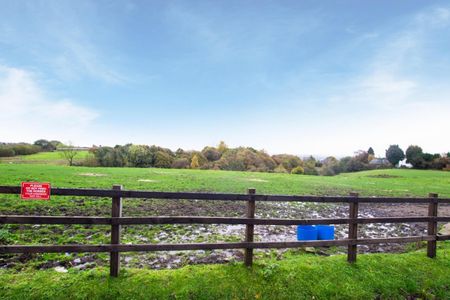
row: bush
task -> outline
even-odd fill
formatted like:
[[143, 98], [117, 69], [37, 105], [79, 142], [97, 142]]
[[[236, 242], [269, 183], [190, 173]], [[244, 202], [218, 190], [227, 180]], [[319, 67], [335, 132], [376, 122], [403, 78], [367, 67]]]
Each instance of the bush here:
[[216, 148], [207, 146], [202, 151], [202, 153], [207, 160], [211, 162], [219, 160], [222, 154], [222, 153], [217, 150]]
[[291, 170], [291, 174], [303, 174], [305, 173], [304, 169], [300, 166], [296, 167]]
[[280, 164], [280, 165], [275, 168], [274, 171], [276, 173], [288, 173], [287, 170], [283, 167], [284, 166]]
[[56, 150], [56, 145], [53, 143], [49, 141], [44, 139], [41, 139], [34, 142], [34, 145], [41, 147], [43, 151], [52, 151]]
[[15, 152], [12, 148], [4, 147], [0, 147], [0, 157], [11, 157], [15, 156]]
[[175, 160], [174, 160], [171, 167], [173, 168], [180, 169], [186, 169], [190, 167], [189, 159], [185, 158], [180, 158]]
[[294, 155], [284, 154], [280, 154], [276, 155], [273, 155], [272, 158], [278, 165], [282, 165], [288, 172], [297, 167], [303, 165], [303, 161], [298, 157]]
[[16, 156], [17, 155], [29, 155], [37, 153], [41, 151], [43, 149], [39, 146], [27, 144], [12, 144], [11, 147], [14, 151]]
[[337, 173], [334, 166], [324, 166], [319, 170], [319, 174], [323, 176], [333, 176], [337, 174]]
[[84, 159], [81, 164], [82, 166], [91, 167], [97, 167], [99, 166], [99, 162], [98, 161], [93, 153], [89, 153]]

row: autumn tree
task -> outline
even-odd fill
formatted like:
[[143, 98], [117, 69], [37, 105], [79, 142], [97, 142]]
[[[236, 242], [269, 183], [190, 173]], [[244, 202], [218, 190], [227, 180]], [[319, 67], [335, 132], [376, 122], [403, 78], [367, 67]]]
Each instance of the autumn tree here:
[[190, 165], [192, 169], [198, 169], [200, 165], [199, 164], [199, 159], [197, 154], [194, 154], [191, 160], [191, 164]]
[[217, 149], [222, 155], [227, 149], [228, 151], [228, 146], [226, 145], [224, 141], [220, 141], [219, 146], [218, 144]]

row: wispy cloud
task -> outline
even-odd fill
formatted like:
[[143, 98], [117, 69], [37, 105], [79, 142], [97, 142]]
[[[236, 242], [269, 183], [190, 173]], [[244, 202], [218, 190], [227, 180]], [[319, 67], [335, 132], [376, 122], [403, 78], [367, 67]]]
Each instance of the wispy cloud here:
[[[377, 155], [384, 155], [384, 150], [391, 144], [399, 144], [403, 147], [413, 144], [423, 145], [426, 151], [447, 151], [450, 147], [450, 140], [441, 138], [450, 126], [450, 88], [447, 81], [433, 75], [430, 63], [446, 55], [437, 48], [429, 47], [429, 42], [438, 40], [442, 29], [448, 34], [449, 22], [448, 18], [449, 8], [434, 8], [412, 15], [395, 25], [396, 31], [391, 24], [388, 31], [381, 31], [369, 38], [376, 38], [375, 47], [372, 54], [365, 59], [358, 62], [358, 67], [355, 72], [343, 73], [342, 79], [337, 76], [329, 78], [319, 71], [311, 74], [312, 80], [301, 70], [291, 78], [289, 86], [292, 90], [285, 94], [285, 99], [278, 98], [276, 102], [287, 103], [286, 96], [291, 104], [290, 110], [297, 111], [297, 116], [291, 121], [291, 126], [296, 128], [296, 132], [287, 132], [284, 127], [274, 124], [262, 124], [266, 133], [272, 131], [286, 133], [278, 135], [277, 145], [286, 149], [300, 147], [303, 153], [318, 153], [327, 154], [328, 149], [335, 149], [348, 154], [357, 149], [372, 146], [378, 151]], [[355, 43], [348, 43], [353, 46], [366, 37], [363, 33], [355, 38]], [[286, 118], [286, 107], [280, 107], [280, 117]], [[299, 127], [299, 120], [308, 125]], [[291, 143], [291, 139], [297, 140], [299, 145]], [[312, 83], [310, 88], [306, 83]]]
[[[449, 26], [450, 10], [446, 8], [434, 8], [420, 13], [412, 17], [410, 22], [406, 22], [398, 31], [389, 33], [381, 43], [372, 59], [367, 62], [363, 72], [352, 79], [342, 86], [341, 93], [333, 97], [333, 102], [356, 102], [363, 103], [370, 107], [374, 107], [399, 109], [407, 104], [427, 103], [438, 98], [433, 95], [442, 91], [429, 90], [417, 73], [411, 72], [411, 70], [419, 70], [428, 64], [424, 56], [424, 46], [427, 42], [428, 37], [436, 30], [436, 26]], [[426, 97], [425, 89], [429, 93]], [[435, 84], [440, 84], [438, 79]]]
[[64, 79], [79, 79], [85, 75], [108, 83], [117, 84], [126, 82], [127, 78], [112, 68], [107, 66], [103, 60], [101, 52], [90, 42], [85, 38], [76, 36], [61, 32], [57, 32], [56, 37], [61, 48], [61, 51], [54, 57], [49, 59], [50, 62], [54, 67], [57, 73]]
[[[9, 5], [14, 7], [13, 11], [21, 11], [21, 16], [19, 20], [17, 17], [10, 20], [0, 20], [0, 43], [11, 46], [27, 56], [28, 65], [41, 65], [40, 71], [51, 71], [60, 79], [67, 80], [81, 80], [87, 78], [113, 84], [125, 83], [128, 77], [118, 70], [117, 65], [111, 55], [113, 49], [106, 47], [99, 42], [99, 35], [103, 34], [95, 25], [99, 8], [95, 3], [87, 3], [83, 2], [74, 6], [64, 2], [45, 2], [34, 1], [30, 2], [20, 2]], [[105, 28], [103, 33], [109, 33]], [[5, 15], [4, 19], [10, 17]]]
[[[277, 55], [274, 53], [285, 47], [290, 47], [297, 44], [302, 36], [318, 28], [321, 24], [321, 14], [317, 11], [298, 11], [294, 14], [289, 14], [281, 3], [272, 2], [265, 13], [259, 14], [247, 8], [236, 8], [231, 5], [232, 17], [231, 21], [229, 13], [224, 14], [221, 5], [202, 5], [201, 9], [193, 9], [191, 5], [182, 5], [178, 3], [171, 3], [165, 11], [165, 18], [173, 29], [173, 33], [178, 39], [182, 39], [187, 45], [203, 51], [207, 58], [220, 61], [243, 61], [248, 62], [253, 61], [262, 64], [268, 60], [270, 55]], [[278, 13], [284, 14], [283, 18], [278, 17]]]
[[64, 141], [68, 138], [76, 140], [86, 133], [89, 127], [98, 116], [98, 113], [89, 108], [79, 105], [68, 99], [56, 99], [49, 96], [32, 73], [26, 70], [4, 66], [0, 66], [0, 104], [1, 108], [0, 121], [0, 126], [2, 129], [0, 136], [0, 141], [32, 141], [40, 137], [49, 138], [53, 139], [58, 138]]

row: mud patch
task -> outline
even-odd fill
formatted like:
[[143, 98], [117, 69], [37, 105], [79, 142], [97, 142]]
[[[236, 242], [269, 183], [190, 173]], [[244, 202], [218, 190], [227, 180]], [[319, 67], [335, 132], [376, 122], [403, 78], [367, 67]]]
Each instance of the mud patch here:
[[255, 178], [249, 178], [244, 180], [247, 180], [245, 181], [258, 182], [270, 182], [267, 180]]
[[401, 178], [402, 176], [393, 175], [385, 174], [379, 174], [375, 175], [369, 175], [365, 177], [376, 178]]
[[106, 174], [96, 173], [80, 173], [77, 175], [81, 176], [96, 177], [108, 176]]

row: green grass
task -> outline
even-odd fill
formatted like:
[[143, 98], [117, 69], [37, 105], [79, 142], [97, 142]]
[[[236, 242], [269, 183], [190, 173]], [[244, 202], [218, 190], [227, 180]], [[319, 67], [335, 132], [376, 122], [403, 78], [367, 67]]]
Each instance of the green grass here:
[[[62, 156], [62, 152], [58, 151], [52, 152], [40, 152], [35, 154], [0, 158], [0, 162], [5, 163], [12, 163], [41, 164], [46, 163], [44, 164], [64, 165], [68, 164], [67, 160]], [[78, 151], [78, 154], [74, 157], [74, 162], [79, 162], [85, 159], [89, 155], [89, 151]]]
[[412, 296], [422, 299], [450, 299], [450, 260], [445, 249], [439, 249], [437, 259], [428, 259], [423, 251], [404, 254], [378, 254], [360, 255], [356, 264], [347, 264], [345, 256], [320, 257], [309, 255], [292, 255], [279, 261], [273, 259], [258, 261], [252, 269], [245, 268], [241, 263], [222, 265], [204, 265], [190, 266], [175, 270], [162, 270], [158, 271], [137, 269], [123, 269], [119, 278], [109, 278], [107, 269], [98, 269], [86, 271], [71, 270], [64, 274], [52, 270], [15, 273], [8, 271], [0, 271], [0, 295], [2, 299], [403, 299]]
[[122, 184], [125, 189], [153, 190], [162, 191], [196, 191], [245, 193], [248, 188], [253, 187], [257, 189], [257, 193], [277, 194], [320, 195], [346, 195], [353, 190], [363, 195], [368, 196], [427, 196], [429, 192], [437, 193], [442, 197], [450, 197], [450, 172], [423, 170], [414, 170], [396, 169], [368, 171], [353, 173], [345, 173], [331, 177], [267, 173], [204, 170], [190, 170], [143, 168], [96, 168], [30, 164], [6, 164], [0, 164], [0, 185], [19, 185], [21, 181], [42, 181], [51, 182], [54, 187], [109, 188], [114, 184]]
[[[344, 256], [322, 257], [292, 254], [282, 261], [257, 259], [257, 264], [253, 270], [248, 270], [240, 264], [190, 266], [175, 270], [124, 269], [119, 279], [109, 279], [106, 268], [98, 268], [88, 271], [80, 271], [70, 268], [66, 275], [51, 270], [38, 270], [48, 262], [69, 262], [75, 258], [64, 254], [41, 254], [21, 262], [15, 257], [15, 269], [0, 270], [0, 298], [5, 299], [116, 299], [312, 299], [369, 299], [379, 297], [386, 299], [402, 298], [412, 295], [428, 298], [446, 299], [450, 297], [450, 259], [441, 247], [437, 259], [431, 260], [423, 253], [360, 255], [356, 265], [346, 264]], [[50, 181], [54, 187], [109, 188], [114, 184], [122, 184], [127, 189], [170, 191], [198, 191], [244, 193], [250, 187], [255, 187], [258, 193], [277, 194], [347, 195], [351, 190], [367, 196], [426, 196], [430, 192], [439, 193], [440, 197], [450, 197], [450, 172], [411, 170], [381, 170], [343, 174], [331, 177], [242, 172], [163, 169], [69, 167], [49, 164], [30, 164], [0, 163], [0, 185], [19, 185], [21, 181]], [[35, 226], [29, 225], [3, 225], [0, 229], [0, 243], [5, 244], [58, 244], [77, 243], [96, 244], [109, 242], [108, 227], [102, 226], [66, 225]], [[110, 198], [74, 197], [54, 197], [49, 201], [22, 201], [15, 195], [0, 195], [0, 214], [81, 215], [109, 215], [111, 203]], [[124, 215], [145, 215], [156, 213], [166, 202], [132, 200], [124, 202]], [[123, 241], [137, 243], [136, 236], [145, 236], [151, 241], [160, 228], [154, 227], [136, 227], [124, 228]], [[99, 265], [107, 265], [108, 254], [98, 254]], [[224, 237], [214, 237], [220, 240]]]

